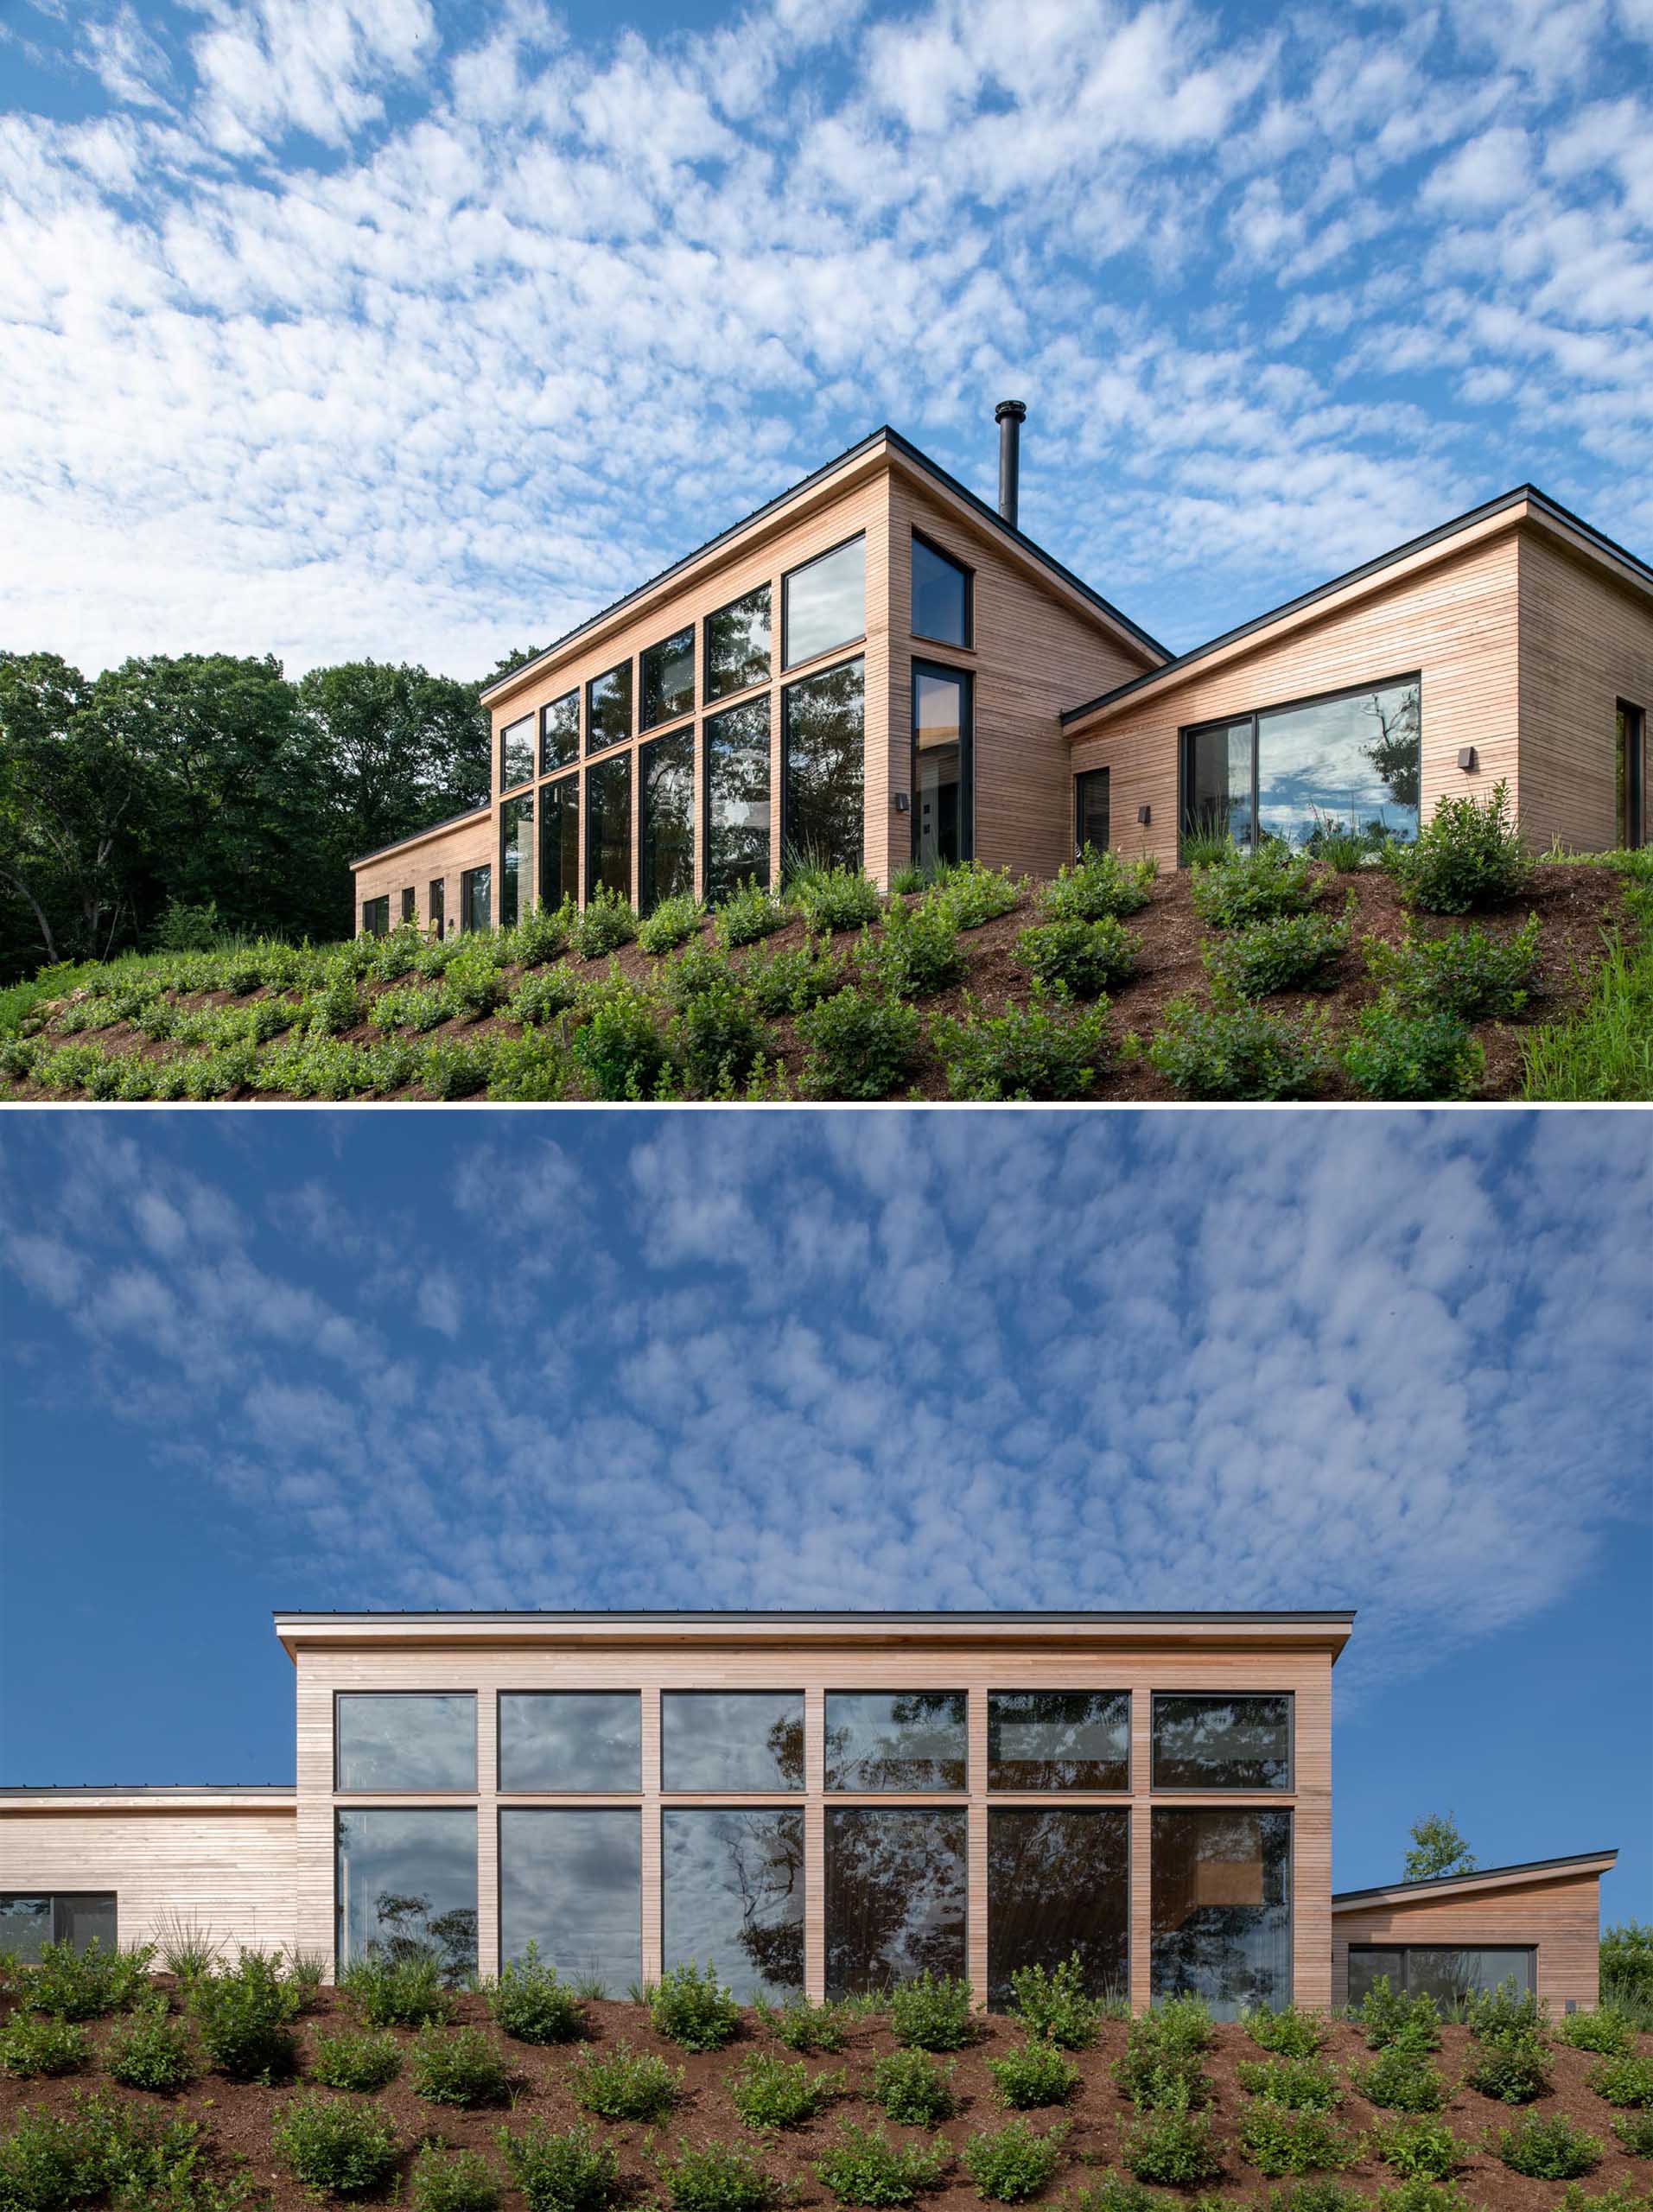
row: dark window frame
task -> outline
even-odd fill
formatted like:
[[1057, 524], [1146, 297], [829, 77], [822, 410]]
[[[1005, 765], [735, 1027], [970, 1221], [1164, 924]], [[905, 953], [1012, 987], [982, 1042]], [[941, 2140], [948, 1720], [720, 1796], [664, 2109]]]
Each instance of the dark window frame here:
[[[1648, 751], [1648, 718], [1645, 708], [1620, 696], [1615, 699], [1615, 747], [1617, 751], [1617, 723], [1622, 716], [1625, 724], [1623, 802], [1626, 849], [1640, 849], [1649, 842], [1649, 813], [1647, 784]], [[1621, 792], [1614, 788], [1615, 832], [1618, 827]]]
[[[361, 935], [380, 937], [388, 935], [390, 925], [390, 895], [388, 892], [361, 902]], [[373, 918], [382, 906], [384, 912], [385, 928], [377, 928]]]
[[[635, 740], [638, 734], [639, 690], [635, 655], [628, 655], [587, 681], [583, 687], [583, 758], [601, 757]], [[626, 674], [628, 684], [627, 728], [623, 734], [597, 745], [593, 742], [594, 719], [592, 710], [592, 693], [596, 686], [623, 672]]]
[[[1083, 1801], [1102, 1810], [1132, 1795], [1134, 1737], [1134, 1703], [1131, 1690], [1126, 1686], [1039, 1683], [1012, 1688], [982, 1689], [989, 1735], [983, 1792], [1003, 1809], [1034, 1809]], [[998, 1695], [1041, 1694], [1123, 1698], [1126, 1701], [1125, 1781], [1115, 1789], [1103, 1789], [1090, 1785], [1055, 1785], [1046, 1787], [1030, 1783], [995, 1783], [992, 1778], [992, 1699]], [[1008, 1802], [1024, 1798], [1036, 1802], [1020, 1808]]]
[[[794, 661], [787, 658], [790, 590], [792, 578], [805, 573], [858, 542], [864, 550], [868, 534], [865, 526], [783, 572], [780, 579], [779, 677], [792, 677], [798, 669], [810, 669], [812, 675], [830, 672], [825, 668], [816, 670], [811, 667], [811, 661], [833, 657], [844, 660], [857, 658], [867, 643], [865, 569], [863, 565], [863, 619], [861, 631], [821, 650], [818, 653]], [[774, 662], [774, 645], [772, 635], [772, 668]]]
[[[1150, 1693], [1148, 1740], [1148, 1786], [1152, 1794], [1184, 1800], [1217, 1797], [1255, 1800], [1262, 1804], [1295, 1795], [1297, 1787], [1295, 1690], [1233, 1689], [1192, 1687]], [[1194, 1783], [1162, 1783], [1158, 1777], [1157, 1708], [1160, 1698], [1205, 1699], [1231, 1704], [1248, 1699], [1284, 1699], [1287, 1710], [1287, 1774], [1283, 1783], [1228, 1786], [1207, 1780]]]
[[345, 1955], [346, 1929], [340, 1875], [340, 1823], [341, 1817], [357, 1813], [391, 1812], [468, 1811], [472, 1813], [476, 1892], [476, 1929], [479, 1966], [480, 1949], [480, 1878], [482, 1858], [480, 1819], [480, 1790], [467, 1800], [456, 1797], [419, 1796], [416, 1793], [379, 1793], [370, 1799], [350, 1794], [341, 1804], [335, 1791], [330, 1801], [334, 1941], [333, 1954], [335, 1978], [347, 1963]]
[[[702, 881], [709, 905], [711, 895], [710, 864], [713, 838], [711, 751], [713, 725], [727, 713], [748, 711], [762, 699], [767, 723], [768, 773], [768, 802], [770, 822], [765, 831], [766, 847], [773, 847], [772, 824], [778, 765], [777, 725], [779, 720], [771, 682], [720, 702], [715, 712], [703, 714], [698, 725], [697, 760], [701, 796], [699, 830], [702, 843]], [[769, 850], [764, 887], [770, 887], [776, 879], [775, 853]], [[784, 753], [780, 755], [780, 772], [784, 772]]]
[[[746, 702], [749, 694], [775, 684], [777, 645], [774, 621], [775, 580], [766, 577], [704, 615], [700, 623], [702, 639], [699, 672], [701, 702], [698, 712], [703, 721], [730, 704]], [[766, 674], [730, 691], [714, 692], [709, 656], [712, 626], [716, 618], [761, 593], [768, 594], [770, 631]]]
[[779, 1806], [796, 1807], [811, 1793], [808, 1770], [808, 1732], [807, 1694], [803, 1685], [778, 1683], [766, 1686], [743, 1683], [721, 1687], [696, 1684], [662, 1684], [660, 1691], [659, 1751], [660, 1761], [659, 1792], [663, 1799], [705, 1799], [709, 1794], [705, 1789], [673, 1789], [666, 1781], [666, 1700], [672, 1696], [755, 1696], [798, 1698], [804, 1731], [804, 1771], [798, 1783], [792, 1789], [780, 1783], [750, 1793], [715, 1785], [717, 1794], [730, 1802], [722, 1809], [758, 1809], [772, 1796]]
[[[537, 798], [538, 787], [537, 782], [523, 789], [513, 789], [510, 796], [502, 801], [498, 812], [498, 853], [497, 880], [499, 893], [499, 912], [494, 916], [491, 894], [490, 911], [491, 921], [500, 929], [517, 926], [534, 910], [537, 889], [538, 861]], [[518, 909], [514, 923], [506, 923], [504, 912], [505, 883], [509, 872], [506, 866], [506, 816], [509, 809], [527, 805], [526, 821], [530, 830], [531, 862], [525, 873], [521, 865], [520, 844], [514, 876]], [[520, 830], [523, 816], [514, 817]]]
[[[554, 791], [560, 793], [563, 786], [571, 781], [575, 786], [576, 853], [574, 886], [563, 887], [563, 896], [571, 896], [576, 906], [580, 904], [581, 876], [584, 854], [582, 815], [583, 803], [580, 787], [582, 765], [577, 760], [550, 777], [541, 779], [534, 787], [537, 804], [536, 815], [537, 848], [535, 870], [535, 894], [537, 906], [545, 906], [544, 883], [545, 841], [544, 836], [546, 796]], [[563, 799], [556, 800], [560, 815]], [[560, 824], [559, 821], [559, 857], [560, 861]]]
[[972, 863], [975, 854], [976, 781], [974, 769], [974, 670], [953, 666], [944, 662], [915, 657], [911, 660], [909, 675], [910, 725], [909, 786], [911, 797], [911, 857], [916, 864], [919, 856], [919, 811], [917, 804], [919, 780], [919, 677], [929, 675], [957, 680], [962, 687], [963, 702], [960, 738], [961, 848], [957, 864], [963, 866]]
[[1100, 777], [1108, 780], [1109, 827], [1107, 849], [1112, 849], [1111, 828], [1111, 763], [1074, 772], [1073, 780], [1073, 856], [1076, 861], [1085, 846], [1082, 833], [1084, 815], [1083, 788], [1090, 779]]
[[1523, 1943], [1502, 1938], [1490, 1941], [1460, 1940], [1432, 1942], [1351, 1942], [1346, 1945], [1345, 1980], [1357, 1955], [1376, 1952], [1401, 1954], [1402, 1962], [1401, 1986], [1396, 1994], [1408, 1994], [1407, 1974], [1408, 1955], [1414, 1951], [1504, 1951], [1525, 1955], [1531, 1961], [1530, 1989], [1536, 1993], [1539, 1942]]
[[[499, 788], [501, 794], [516, 791], [534, 780], [538, 747], [539, 717], [531, 710], [501, 727], [499, 734], [498, 760]], [[508, 779], [506, 770], [507, 741], [525, 727], [528, 732], [527, 747], [530, 765], [525, 775]]]
[[929, 552], [959, 572], [964, 582], [963, 639], [960, 640], [941, 638], [919, 629], [915, 620], [911, 623], [911, 636], [930, 645], [975, 653], [975, 605], [976, 570], [927, 534], [914, 526], [911, 534], [913, 543], [923, 544]]
[[963, 1910], [961, 1916], [961, 1936], [964, 1978], [968, 1978], [971, 1937], [976, 1917], [972, 1909], [970, 1878], [971, 1855], [970, 1827], [968, 1804], [958, 1793], [938, 1794], [933, 1802], [927, 1793], [925, 1802], [892, 1802], [888, 1792], [859, 1796], [828, 1792], [822, 1815], [822, 1896], [820, 1899], [823, 1963], [828, 1971], [827, 1996], [831, 2002], [830, 1963], [830, 1923], [828, 1910], [831, 1892], [830, 1850], [833, 1815], [877, 1812], [931, 1817], [944, 1813], [964, 1817]]
[[[790, 695], [797, 686], [836, 674], [841, 669], [860, 662], [862, 671], [862, 767], [861, 798], [863, 859], [866, 823], [866, 735], [865, 639], [857, 650], [852, 650], [801, 677], [792, 678], [779, 685], [779, 770], [780, 780], [780, 855], [771, 854], [771, 880], [777, 880], [785, 856], [792, 845], [793, 812], [788, 798], [792, 779], [789, 770], [790, 728], [791, 721]], [[774, 772], [774, 755], [772, 750], [772, 778]], [[772, 731], [772, 748], [775, 741]]]
[[[501, 1967], [507, 1961], [504, 1946], [505, 1865], [503, 1821], [507, 1813], [564, 1813], [577, 1815], [594, 1812], [627, 1811], [635, 1813], [639, 1825], [639, 1980], [641, 1977], [648, 1883], [643, 1848], [645, 1839], [641, 1793], [628, 1796], [621, 1792], [614, 1801], [604, 1804], [588, 1799], [580, 1802], [518, 1802], [496, 1806], [494, 1819], [496, 1910], [495, 1915], [495, 1956]], [[656, 1876], [664, 1908], [664, 1868]]]
[[427, 893], [427, 925], [434, 925], [439, 940], [445, 937], [445, 875], [428, 880]]
[[[1207, 1812], [1216, 1815], [1279, 1813], [1287, 1821], [1285, 1934], [1288, 1991], [1285, 2002], [1287, 2007], [1296, 2003], [1297, 1848], [1299, 1839], [1296, 1803], [1283, 1805], [1268, 1802], [1281, 1792], [1244, 1792], [1245, 1802], [1232, 1802], [1238, 1794], [1206, 1790], [1163, 1793], [1179, 1802], [1150, 1804], [1146, 1827], [1147, 1834], [1148, 1910], [1148, 1974], [1151, 1993], [1154, 1971], [1154, 1824], [1158, 1816], [1173, 1817], [1190, 1813]], [[1161, 1793], [1151, 1783], [1155, 1797]]]
[[[472, 1782], [469, 1785], [428, 1790], [398, 1788], [389, 1793], [417, 1804], [473, 1801], [481, 1793], [479, 1692], [462, 1688], [400, 1688], [386, 1690], [353, 1688], [335, 1688], [332, 1694], [332, 1796], [350, 1799], [349, 1810], [367, 1809], [359, 1800], [387, 1794], [383, 1784], [363, 1790], [349, 1789], [340, 1783], [340, 1702], [346, 1697], [398, 1698], [470, 1697], [473, 1709]], [[404, 1809], [398, 1804], [383, 1809]]]
[[469, 887], [479, 874], [486, 874], [488, 877], [488, 913], [487, 933], [493, 933], [494, 927], [493, 889], [493, 862], [482, 862], [461, 873], [461, 885], [459, 925], [461, 935], [482, 933], [472, 927], [470, 918], [473, 894]]
[[591, 803], [591, 784], [596, 772], [615, 764], [626, 764], [627, 787], [627, 842], [626, 902], [634, 906], [637, 888], [631, 859], [635, 841], [639, 779], [635, 765], [638, 748], [633, 745], [624, 748], [620, 744], [604, 748], [585, 768], [582, 800], [582, 906], [589, 901], [601, 881], [594, 862], [593, 842], [597, 814]]
[[[647, 1792], [644, 1777], [641, 1720], [641, 1688], [620, 1682], [612, 1686], [582, 1684], [576, 1687], [539, 1684], [500, 1687], [494, 1692], [494, 1794], [499, 1796], [525, 1799], [590, 1802], [600, 1801], [614, 1809], [640, 1801]], [[503, 1700], [508, 1696], [547, 1696], [566, 1697], [631, 1696], [638, 1699], [639, 1717], [639, 1782], [635, 1789], [560, 1789], [541, 1787], [525, 1789], [507, 1788], [504, 1780], [501, 1749], [503, 1739]]]
[[[699, 682], [699, 654], [696, 648], [697, 622], [692, 619], [650, 647], [640, 649], [637, 656], [637, 666], [634, 735], [639, 738], [674, 732], [674, 725], [696, 717]], [[689, 639], [690, 681], [690, 704], [654, 721], [646, 721], [648, 682], [644, 667], [651, 654], [663, 652], [685, 635]]]
[[399, 924], [404, 925], [410, 921], [416, 921], [416, 886], [410, 886], [401, 888]]
[[55, 1944], [67, 1941], [66, 1923], [59, 1908], [64, 1904], [108, 1902], [116, 1929], [115, 1948], [119, 1947], [119, 1891], [22, 1888], [0, 1891], [0, 1906], [16, 1899], [37, 1898], [47, 1900], [51, 1912], [52, 1931], [47, 1940]]
[[[538, 756], [537, 779], [544, 780], [577, 768], [582, 755], [583, 727], [582, 686], [576, 685], [541, 706], [538, 717]], [[569, 760], [550, 765], [546, 754], [546, 733], [548, 718], [555, 709], [565, 704], [571, 698], [575, 703], [574, 749]]]
[[987, 1882], [986, 1913], [989, 1961], [991, 1958], [992, 1916], [990, 1877], [991, 1823], [994, 1814], [1058, 1811], [1113, 1813], [1123, 1817], [1125, 1831], [1125, 1888], [1126, 1891], [1124, 1989], [1121, 1993], [1128, 1998], [1135, 1955], [1133, 1889], [1136, 1867], [1137, 1829], [1136, 1806], [1120, 1801], [1120, 1792], [1104, 1799], [1095, 1793], [1046, 1793], [1037, 1803], [991, 1801], [988, 1807], [987, 1859], [983, 1869]]
[[[823, 1692], [823, 1759], [822, 1800], [840, 1804], [887, 1805], [892, 1797], [908, 1796], [923, 1799], [925, 1805], [964, 1802], [970, 1793], [970, 1691], [967, 1686], [936, 1687], [919, 1684], [886, 1688], [868, 1684], [850, 1688], [828, 1686]], [[830, 1701], [833, 1696], [899, 1698], [907, 1694], [963, 1696], [964, 1700], [963, 1781], [958, 1785], [929, 1788], [833, 1786], [827, 1770]]]
[[663, 744], [688, 744], [690, 797], [688, 816], [690, 849], [690, 896], [693, 897], [696, 865], [704, 856], [697, 849], [703, 800], [697, 788], [702, 769], [701, 750], [693, 716], [684, 718], [681, 726], [670, 725], [653, 730], [636, 746], [635, 804], [637, 810], [637, 878], [635, 903], [639, 915], [645, 918], [661, 902], [653, 893], [649, 844], [649, 765], [644, 757]]

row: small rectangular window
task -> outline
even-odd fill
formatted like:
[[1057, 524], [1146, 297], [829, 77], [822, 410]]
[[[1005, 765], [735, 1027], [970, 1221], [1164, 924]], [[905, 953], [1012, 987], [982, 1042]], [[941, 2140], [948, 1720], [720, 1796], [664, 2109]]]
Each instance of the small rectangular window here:
[[42, 1948], [48, 1943], [70, 1944], [80, 1950], [95, 1940], [105, 1952], [115, 1949], [118, 1941], [117, 1894], [111, 1892], [22, 1893], [0, 1891], [0, 1954], [10, 1954], [20, 1964], [39, 1964]]
[[1075, 857], [1082, 857], [1087, 849], [1100, 854], [1109, 849], [1110, 842], [1110, 770], [1104, 767], [1079, 773], [1075, 781]]
[[828, 1693], [826, 1699], [826, 1789], [839, 1791], [962, 1791], [965, 1787], [967, 1752], [966, 1693], [961, 1690], [915, 1690], [895, 1693]]
[[912, 543], [912, 629], [920, 638], [967, 648], [972, 644], [972, 575], [969, 569], [915, 532]]
[[631, 755], [624, 754], [594, 765], [587, 771], [587, 899], [590, 899], [600, 886], [626, 902], [631, 900]]
[[694, 711], [694, 631], [691, 624], [658, 645], [645, 650], [641, 656], [641, 729], [647, 730]]
[[1288, 1790], [1292, 1786], [1292, 1699], [1288, 1694], [1155, 1694], [1153, 1701], [1153, 1785], [1155, 1789], [1265, 1789]]
[[639, 867], [641, 877], [640, 910], [646, 914], [666, 898], [692, 895], [694, 882], [695, 773], [694, 732], [689, 728], [641, 747], [639, 754], [641, 802]]
[[390, 894], [385, 894], [362, 903], [362, 934], [382, 937], [388, 934], [390, 925]]
[[769, 680], [772, 672], [771, 590], [766, 583], [706, 618], [706, 699], [709, 702]]
[[504, 728], [500, 734], [500, 782], [502, 790], [507, 790], [531, 779], [534, 772], [534, 716], [531, 714]]
[[641, 1707], [639, 1692], [634, 1690], [501, 1693], [499, 1700], [499, 1789], [513, 1792], [631, 1792], [641, 1787]]
[[400, 919], [404, 925], [415, 922], [416, 918], [416, 892], [415, 887], [406, 887], [401, 891]]
[[336, 1787], [342, 1791], [395, 1791], [474, 1790], [476, 1786], [475, 1699], [474, 1694], [340, 1693], [336, 1698]]
[[428, 887], [427, 915], [431, 932], [436, 939], [441, 940], [444, 935], [445, 918], [445, 878], [430, 879]]
[[1615, 842], [1619, 849], [1636, 849], [1648, 842], [1647, 798], [1648, 750], [1643, 709], [1622, 698], [1615, 703], [1615, 778], [1616, 805]]
[[492, 926], [492, 869], [490, 865], [485, 865], [462, 873], [461, 883], [461, 928], [465, 932], [488, 931]]
[[505, 929], [515, 928], [531, 907], [533, 877], [534, 798], [531, 794], [505, 800], [500, 810], [500, 926]]
[[575, 764], [579, 753], [579, 692], [575, 690], [546, 705], [541, 711], [540, 771], [543, 775]]
[[804, 1787], [804, 1700], [801, 1691], [667, 1691], [662, 1695], [663, 1787], [669, 1791], [715, 1791], [762, 1792], [799, 1789]]
[[1128, 1787], [1130, 1701], [1128, 1691], [1039, 1690], [989, 1693], [989, 1788], [995, 1789], [1037, 1790], [1053, 1789], [1122, 1790]]
[[706, 897], [709, 904], [716, 906], [749, 880], [766, 887], [771, 871], [771, 708], [766, 695], [709, 718], [704, 725], [706, 804]]
[[860, 638], [865, 631], [865, 540], [859, 537], [789, 573], [783, 580], [783, 667], [791, 668]]
[[593, 754], [622, 741], [632, 735], [633, 702], [633, 672], [630, 659], [591, 681], [587, 685], [587, 752]]
[[566, 899], [577, 901], [579, 895], [579, 777], [574, 773], [540, 788], [540, 849], [539, 900], [544, 908], [555, 909]]

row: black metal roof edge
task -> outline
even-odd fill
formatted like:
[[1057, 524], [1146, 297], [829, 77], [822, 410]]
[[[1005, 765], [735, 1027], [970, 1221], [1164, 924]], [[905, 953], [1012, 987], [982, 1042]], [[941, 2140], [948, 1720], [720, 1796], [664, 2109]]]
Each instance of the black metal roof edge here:
[[394, 853], [408, 844], [493, 811], [493, 801], [492, 798], [482, 804], [410, 832], [385, 847], [353, 860], [347, 864], [353, 870]]
[[836, 456], [561, 635], [532, 658], [484, 689], [480, 696], [484, 704], [525, 675], [562, 654], [578, 639], [715, 550], [736, 537], [885, 440], [949, 490], [962, 497], [976, 512], [1155, 653], [1168, 660], [1170, 650], [1133, 621], [1019, 529], [1007, 523], [997, 511], [952, 476], [907, 438], [884, 423]]
[[1605, 1859], [1617, 1860], [1617, 1847], [1527, 1862], [1519, 1862], [1408, 1881], [1400, 1880], [1356, 1890], [1332, 1892], [1332, 1905], [1401, 1891], [1420, 1891], [1446, 1884], [1527, 1874], [1562, 1868]]
[[1525, 500], [1536, 503], [1571, 525], [1603, 550], [1628, 564], [1653, 588], [1653, 568], [1530, 483], [1519, 486], [1246, 622], [1218, 634], [1163, 664], [1059, 715], [1064, 728], [1165, 677], [1173, 676], [1224, 646], [1240, 640], [1336, 593]]
[[769, 1611], [654, 1609], [372, 1609], [312, 1611], [272, 1607], [271, 1619], [305, 1622], [370, 1619], [420, 1621], [469, 1620], [573, 1623], [583, 1622], [785, 1623], [840, 1622], [864, 1624], [1135, 1623], [1205, 1622], [1234, 1624], [1257, 1622], [1350, 1624], [1357, 1618], [1355, 1609], [1043, 1611], [1025, 1610], [889, 1611], [852, 1609], [784, 1609]]

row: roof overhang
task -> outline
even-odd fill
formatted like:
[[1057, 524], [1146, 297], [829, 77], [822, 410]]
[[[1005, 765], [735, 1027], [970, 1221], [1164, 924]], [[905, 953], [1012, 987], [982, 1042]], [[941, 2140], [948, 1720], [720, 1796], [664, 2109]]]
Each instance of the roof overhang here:
[[1360, 1910], [1373, 1905], [1400, 1907], [1460, 1896], [1472, 1897], [1547, 1882], [1605, 1873], [1615, 1865], [1618, 1851], [1614, 1848], [1535, 1862], [1529, 1862], [1412, 1882], [1396, 1883], [1367, 1889], [1332, 1893], [1332, 1912]]
[[51, 1812], [70, 1814], [128, 1812], [232, 1813], [252, 1811], [276, 1814], [294, 1811], [297, 1801], [295, 1785], [141, 1785], [23, 1787], [0, 1789], [0, 1815]]

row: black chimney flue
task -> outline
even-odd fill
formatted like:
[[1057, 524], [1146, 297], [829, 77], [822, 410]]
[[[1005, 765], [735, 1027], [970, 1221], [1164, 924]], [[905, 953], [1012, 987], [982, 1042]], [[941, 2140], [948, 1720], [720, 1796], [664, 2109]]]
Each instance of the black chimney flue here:
[[1020, 400], [1006, 399], [997, 404], [995, 418], [1000, 428], [999, 511], [1001, 517], [1012, 528], [1018, 527], [1020, 444], [1020, 426], [1027, 416], [1027, 405]]

